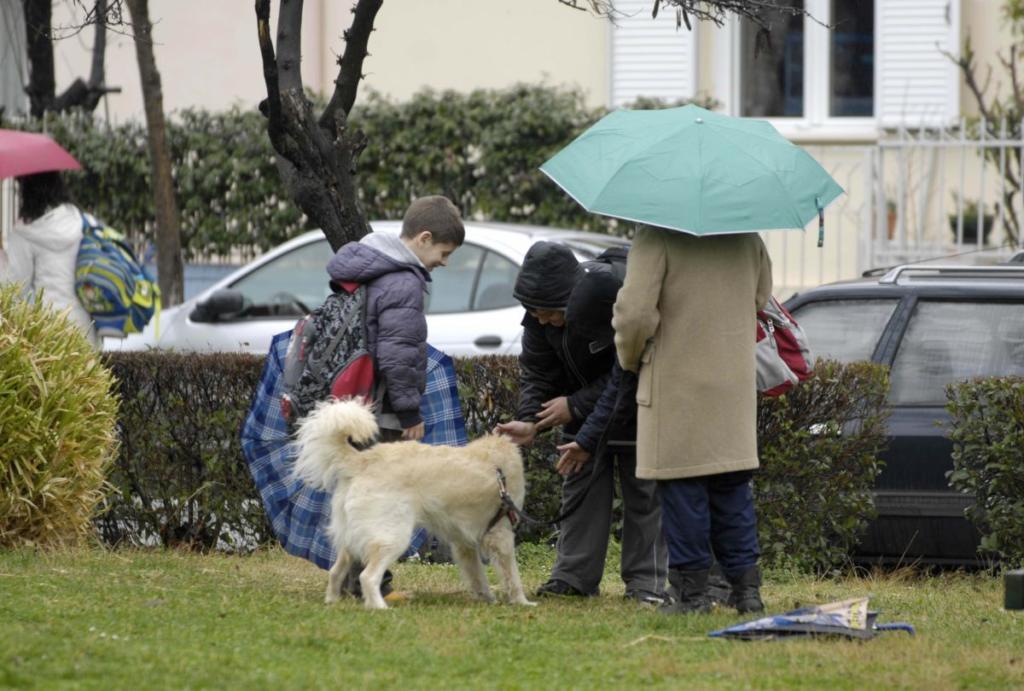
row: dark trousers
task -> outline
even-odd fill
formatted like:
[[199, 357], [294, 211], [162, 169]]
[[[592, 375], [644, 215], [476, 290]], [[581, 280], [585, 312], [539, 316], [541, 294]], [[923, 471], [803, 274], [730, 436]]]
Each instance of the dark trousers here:
[[561, 522], [556, 561], [550, 578], [563, 581], [584, 593], [596, 594], [602, 578], [611, 529], [615, 470], [617, 465], [623, 504], [623, 521], [620, 574], [627, 589], [658, 593], [664, 592], [667, 573], [667, 554], [660, 528], [660, 508], [655, 481], [636, 479], [636, 448], [629, 446], [607, 448], [588, 492], [594, 461], [589, 462], [577, 473], [566, 478], [563, 483], [562, 510], [574, 502], [583, 491], [588, 493], [576, 511]]
[[670, 568], [685, 570], [710, 569], [714, 556], [718, 559], [726, 576], [734, 579], [757, 564], [760, 553], [757, 535], [752, 490], [752, 471], [739, 471], [715, 475], [658, 482], [662, 506], [662, 524], [668, 546]]

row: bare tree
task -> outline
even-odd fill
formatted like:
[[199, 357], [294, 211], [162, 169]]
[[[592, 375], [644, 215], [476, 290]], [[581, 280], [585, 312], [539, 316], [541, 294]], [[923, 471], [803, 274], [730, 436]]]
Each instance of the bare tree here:
[[[772, 19], [781, 13], [786, 14], [811, 16], [803, 7], [803, 3], [792, 0], [650, 0], [652, 18], [656, 18], [663, 9], [674, 12], [676, 17], [677, 27], [685, 26], [689, 31], [693, 29], [692, 20], [709, 21], [721, 27], [731, 15], [751, 21], [767, 36], [772, 28]], [[562, 4], [614, 20], [622, 13], [614, 7], [614, 0], [557, 0]]]
[[148, 0], [126, 0], [131, 17], [147, 125], [147, 136], [150, 156], [156, 225], [157, 268], [162, 300], [166, 305], [179, 304], [183, 298], [183, 269], [180, 234], [180, 226], [171, 171], [171, 160], [163, 108], [161, 79], [157, 68], [153, 49], [152, 28], [148, 8]]
[[300, 67], [303, 0], [281, 0], [279, 9], [276, 54], [269, 27], [270, 0], [255, 0], [259, 42], [268, 97], [259, 106], [268, 120], [268, 134], [274, 149], [285, 162], [281, 168], [293, 199], [310, 220], [321, 228], [333, 249], [365, 235], [369, 228], [357, 197], [354, 175], [358, 155], [365, 146], [365, 136], [349, 127], [348, 117], [355, 100], [374, 20], [384, 0], [358, 0], [354, 8], [352, 26], [344, 32], [345, 50], [338, 60], [339, 70], [333, 94], [323, 112], [318, 115], [304, 92]]
[[77, 107], [90, 111], [94, 110], [105, 93], [120, 91], [105, 84], [104, 65], [107, 25], [112, 16], [116, 23], [120, 21], [120, 0], [115, 0], [108, 6], [108, 0], [97, 0], [91, 9], [85, 9], [84, 19], [72, 27], [63, 27], [66, 33], [78, 31], [91, 24], [95, 26], [95, 36], [88, 82], [78, 77], [60, 96], [56, 95], [53, 41], [57, 38], [52, 25], [52, 0], [22, 0], [25, 23], [27, 54], [29, 66], [29, 82], [25, 89], [30, 101], [30, 114], [34, 117], [40, 117], [45, 112], [63, 112]]

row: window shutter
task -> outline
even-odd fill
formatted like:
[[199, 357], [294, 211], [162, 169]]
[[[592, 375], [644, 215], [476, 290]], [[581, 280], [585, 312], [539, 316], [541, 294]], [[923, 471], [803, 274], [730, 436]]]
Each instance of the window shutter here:
[[877, 47], [876, 54], [877, 114], [881, 125], [888, 127], [904, 126], [911, 127], [945, 124], [959, 119], [959, 69], [942, 51], [959, 55], [959, 0], [877, 0], [876, 25]]
[[611, 71], [610, 100], [612, 108], [622, 106], [641, 96], [673, 101], [683, 98], [692, 98], [696, 91], [696, 24], [691, 32], [683, 25], [677, 29], [675, 9], [664, 2], [656, 20], [651, 18], [652, 0], [616, 0], [614, 4], [617, 14], [611, 29]]

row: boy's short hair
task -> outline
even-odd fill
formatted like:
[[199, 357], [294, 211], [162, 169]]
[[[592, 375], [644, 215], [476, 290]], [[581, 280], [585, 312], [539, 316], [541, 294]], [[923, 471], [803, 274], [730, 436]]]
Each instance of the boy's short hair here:
[[411, 238], [424, 231], [432, 232], [433, 242], [462, 246], [465, 236], [465, 231], [459, 210], [448, 198], [437, 195], [416, 198], [409, 206], [403, 218], [401, 236], [407, 238]]

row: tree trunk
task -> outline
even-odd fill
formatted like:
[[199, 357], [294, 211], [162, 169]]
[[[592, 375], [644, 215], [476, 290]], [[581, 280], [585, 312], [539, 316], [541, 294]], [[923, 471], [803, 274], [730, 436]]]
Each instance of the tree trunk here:
[[51, 34], [52, 13], [51, 0], [23, 0], [27, 53], [29, 64], [29, 82], [26, 88], [26, 92], [30, 100], [30, 114], [34, 117], [41, 117], [45, 111], [49, 109], [55, 97], [54, 55]]
[[162, 86], [153, 51], [152, 28], [148, 11], [148, 0], [127, 0], [134, 30], [134, 36], [147, 124], [148, 141], [151, 163], [156, 224], [157, 268], [162, 300], [166, 306], [178, 304], [183, 301], [183, 269], [178, 212], [175, 199], [170, 157], [162, 99]]
[[95, 23], [95, 38], [89, 80], [76, 79], [60, 96], [56, 96], [56, 88], [53, 45], [51, 0], [23, 0], [26, 35], [27, 54], [29, 65], [29, 82], [25, 90], [30, 100], [30, 114], [34, 117], [41, 117], [44, 112], [63, 112], [75, 108], [82, 108], [90, 112], [94, 111], [105, 92], [119, 90], [105, 87], [104, 64], [106, 40], [107, 0], [96, 0], [91, 20], [86, 17], [86, 23]]
[[276, 56], [269, 25], [270, 0], [256, 0], [257, 28], [268, 98], [259, 106], [268, 119], [268, 133], [273, 147], [283, 161], [283, 178], [295, 203], [324, 233], [333, 249], [364, 236], [369, 228], [358, 200], [355, 178], [356, 161], [365, 144], [365, 136], [349, 127], [347, 117], [354, 102], [368, 40], [376, 14], [384, 0], [358, 0], [353, 10], [353, 24], [345, 33], [346, 49], [339, 61], [340, 69], [335, 91], [327, 108], [318, 118], [304, 93], [301, 75], [301, 40], [302, 0], [281, 0], [278, 6], [279, 12]]

